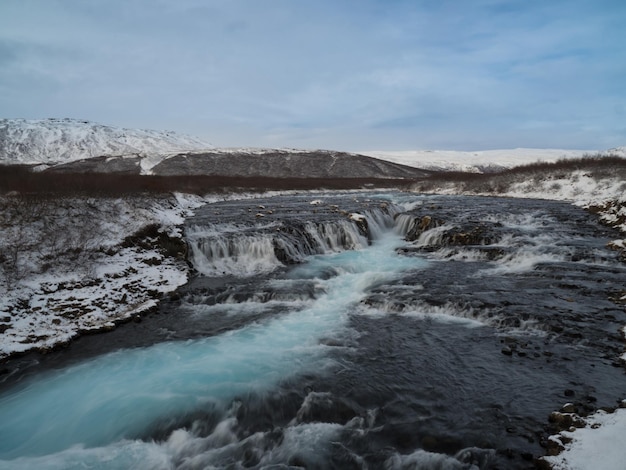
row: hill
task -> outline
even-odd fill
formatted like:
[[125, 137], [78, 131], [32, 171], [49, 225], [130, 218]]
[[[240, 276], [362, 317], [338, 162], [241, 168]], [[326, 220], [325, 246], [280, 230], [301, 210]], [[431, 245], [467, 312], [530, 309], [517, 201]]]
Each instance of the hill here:
[[55, 164], [99, 156], [146, 155], [212, 148], [211, 144], [196, 138], [169, 131], [160, 131], [123, 128], [103, 125], [87, 121], [71, 119], [49, 119], [37, 120], [15, 119], [0, 119], [0, 164], [10, 165], [21, 164]]
[[413, 167], [356, 154], [323, 150], [267, 149], [218, 149], [199, 139], [171, 132], [118, 128], [90, 122], [68, 119], [27, 120], [21, 119], [1, 119], [0, 124], [0, 164], [38, 166], [43, 172], [80, 174], [89, 173], [165, 176], [201, 176], [281, 178], [326, 178], [407, 179], [422, 178], [430, 173]]

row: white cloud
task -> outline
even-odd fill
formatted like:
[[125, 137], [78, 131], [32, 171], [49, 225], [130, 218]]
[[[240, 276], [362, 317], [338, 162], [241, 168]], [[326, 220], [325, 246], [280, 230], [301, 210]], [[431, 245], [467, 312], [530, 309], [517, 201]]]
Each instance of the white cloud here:
[[343, 3], [329, 2], [186, 0], [84, 2], [76, 0], [0, 3], [0, 63], [0, 107], [8, 117], [77, 116], [116, 125], [163, 128], [198, 133], [219, 145], [274, 143], [300, 146], [364, 148], [363, 140], [374, 141], [376, 147], [397, 147], [398, 142], [415, 147], [443, 146], [457, 149], [474, 145], [490, 146], [495, 139], [506, 146], [598, 147], [624, 145], [626, 134], [616, 117], [625, 104], [626, 64], [621, 60], [626, 34], [617, 26], [615, 11], [581, 2], [529, 2], [486, 0], [470, 4], [450, 0], [428, 4], [371, 0]]

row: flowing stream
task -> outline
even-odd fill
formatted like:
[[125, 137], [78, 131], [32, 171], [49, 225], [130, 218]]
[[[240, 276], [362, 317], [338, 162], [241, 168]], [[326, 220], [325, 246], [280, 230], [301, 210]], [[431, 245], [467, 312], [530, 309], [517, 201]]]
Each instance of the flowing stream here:
[[242, 468], [432, 468], [447, 469], [532, 468], [549, 431], [548, 415], [569, 401], [586, 413], [600, 406], [615, 406], [624, 396], [626, 380], [618, 358], [624, 347], [618, 330], [626, 324], [625, 310], [608, 299], [624, 285], [626, 269], [604, 245], [612, 234], [599, 226], [593, 217], [568, 204], [543, 201], [363, 193], [322, 193], [310, 195], [215, 203], [202, 208], [188, 222], [185, 230], [197, 276], [172, 300], [164, 301], [160, 313], [106, 334], [78, 339], [71, 349], [33, 360], [15, 361], [16, 372], [0, 388], [0, 468], [20, 469], [117, 468], [156, 469]]

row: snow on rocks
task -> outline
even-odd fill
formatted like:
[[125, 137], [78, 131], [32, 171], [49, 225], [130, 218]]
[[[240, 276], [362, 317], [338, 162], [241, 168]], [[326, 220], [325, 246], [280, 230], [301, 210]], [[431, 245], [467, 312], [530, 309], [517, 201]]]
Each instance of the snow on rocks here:
[[[14, 354], [36, 349], [45, 350], [64, 344], [80, 333], [113, 328], [116, 323], [130, 319], [157, 306], [160, 297], [186, 283], [190, 272], [182, 253], [166, 253], [161, 242], [166, 238], [168, 248], [179, 246], [184, 251], [180, 225], [192, 210], [206, 201], [196, 196], [177, 194], [173, 196], [114, 198], [72, 198], [48, 199], [22, 202], [3, 198], [5, 219], [0, 220], [0, 255], [15, 254], [16, 265], [4, 261], [0, 270], [0, 360]], [[67, 229], [67, 236], [58, 235], [59, 227]], [[32, 218], [25, 218], [26, 211], [33, 214]]]
[[48, 275], [36, 276], [23, 283], [3, 300], [0, 307], [6, 325], [0, 345], [0, 359], [9, 355], [34, 349], [47, 350], [67, 342], [80, 333], [113, 328], [117, 322], [127, 320], [156, 306], [161, 295], [174, 290], [188, 281], [186, 264], [166, 259], [156, 250], [150, 251], [126, 248], [110, 256], [103, 254], [94, 264], [95, 273], [93, 277], [79, 277], [68, 275], [63, 278]]
[[548, 199], [570, 201], [580, 206], [618, 198], [626, 191], [626, 184], [622, 178], [596, 178], [582, 170], [578, 170], [558, 178], [547, 178], [541, 181], [531, 180], [521, 181], [513, 184], [509, 190], [502, 194], [504, 196]]
[[[619, 230], [626, 233], [626, 196], [623, 195], [626, 190], [625, 186], [621, 196], [613, 198], [609, 198], [599, 201], [595, 201], [584, 204], [583, 207], [584, 207], [598, 213], [602, 222]], [[623, 242], [621, 246], [623, 247]]]
[[601, 410], [583, 420], [584, 427], [564, 431], [550, 438], [551, 443], [562, 451], [558, 455], [541, 458], [554, 470], [584, 470], [598, 468], [605, 470], [620, 470], [624, 468], [623, 437], [626, 433], [626, 409], [621, 408], [611, 413]]
[[[188, 282], [189, 268], [184, 258], [186, 245], [182, 237], [182, 223], [195, 209], [207, 203], [228, 199], [254, 199], [293, 192], [272, 192], [254, 194], [210, 195], [202, 196], [179, 193], [171, 195], [135, 196], [123, 198], [88, 198], [70, 197], [26, 199], [18, 195], [0, 197], [0, 361], [12, 355], [33, 350], [45, 351], [66, 344], [80, 333], [112, 329], [118, 323], [133, 319], [157, 306], [160, 298]], [[16, 254], [16, 264], [12, 267], [6, 264], [6, 254]]]
[[357, 222], [362, 222], [366, 220], [366, 218], [364, 215], [356, 213], [352, 213], [349, 215], [349, 219], [354, 221]]

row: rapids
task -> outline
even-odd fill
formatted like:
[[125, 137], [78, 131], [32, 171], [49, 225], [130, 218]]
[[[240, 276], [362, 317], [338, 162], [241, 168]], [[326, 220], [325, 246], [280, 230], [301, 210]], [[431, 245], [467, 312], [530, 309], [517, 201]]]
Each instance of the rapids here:
[[548, 414], [570, 401], [582, 412], [617, 404], [626, 389], [626, 379], [617, 358], [624, 347], [618, 330], [626, 324], [625, 311], [607, 299], [624, 285], [626, 269], [604, 246], [611, 234], [587, 214], [567, 204], [543, 201], [413, 195], [397, 193], [321, 193], [250, 201], [228, 201], [207, 205], [186, 223], [185, 231], [196, 276], [173, 299], [163, 301], [160, 313], [103, 335], [79, 338], [70, 349], [40, 357], [30, 356], [12, 361], [0, 389], [0, 468], [131, 468], [144, 469], [249, 468], [429, 468], [452, 469], [531, 468], [549, 431]]

